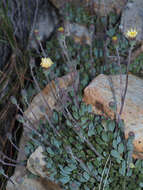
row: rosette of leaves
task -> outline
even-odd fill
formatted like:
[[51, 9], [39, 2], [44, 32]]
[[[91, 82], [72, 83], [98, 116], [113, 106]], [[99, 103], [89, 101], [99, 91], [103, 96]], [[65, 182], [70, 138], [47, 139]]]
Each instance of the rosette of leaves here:
[[[126, 142], [124, 139], [122, 130], [123, 124], [121, 123], [118, 127], [118, 131], [116, 128], [115, 121], [103, 118], [93, 114], [90, 106], [86, 105], [81, 101], [78, 108], [74, 103], [73, 105], [69, 104], [67, 108], [70, 113], [65, 114], [65, 111], [58, 112], [54, 112], [50, 123], [42, 124], [42, 128], [40, 127], [38, 132], [43, 135], [40, 140], [33, 132], [33, 142], [29, 146], [29, 150], [35, 146], [36, 147], [41, 144], [44, 149], [44, 154], [46, 157], [46, 168], [49, 174], [49, 179], [61, 184], [64, 189], [76, 190], [104, 189], [108, 190], [115, 189], [126, 189], [127, 187], [130, 189], [141, 189], [142, 185], [143, 167], [143, 161], [136, 161], [132, 160], [132, 156], [133, 146], [132, 142], [133, 138], [131, 136]], [[88, 143], [88, 142], [95, 148], [99, 155], [96, 154]], [[135, 184], [134, 182], [135, 178], [137, 179]], [[68, 116], [71, 114], [71, 117]]]

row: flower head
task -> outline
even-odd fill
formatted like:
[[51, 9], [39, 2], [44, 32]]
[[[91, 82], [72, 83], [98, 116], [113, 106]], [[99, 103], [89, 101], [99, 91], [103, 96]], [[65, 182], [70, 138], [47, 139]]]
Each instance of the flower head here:
[[135, 39], [138, 33], [139, 32], [135, 29], [131, 29], [127, 31], [125, 35], [126, 35], [127, 38], [131, 39]]
[[63, 27], [59, 27], [58, 29], [58, 33], [59, 32], [63, 33], [64, 32], [64, 28]]
[[50, 58], [42, 58], [41, 61], [40, 65], [44, 68], [47, 69], [50, 67], [52, 67], [50, 66], [54, 64]]
[[112, 42], [113, 40], [114, 42], [118, 40], [117, 36], [113, 36], [112, 38]]

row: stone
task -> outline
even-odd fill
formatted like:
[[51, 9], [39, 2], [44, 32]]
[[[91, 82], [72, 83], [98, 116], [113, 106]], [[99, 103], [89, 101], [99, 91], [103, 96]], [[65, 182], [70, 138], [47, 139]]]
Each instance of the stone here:
[[27, 168], [32, 174], [37, 175], [43, 177], [45, 177], [49, 175], [47, 172], [45, 174], [45, 168], [46, 162], [44, 161], [44, 157], [45, 158], [43, 154], [42, 155], [43, 150], [42, 146], [40, 146], [32, 153], [27, 161]]
[[[143, 116], [142, 118], [143, 112], [143, 79], [140, 79], [140, 78], [133, 75], [129, 74], [128, 88], [126, 96], [126, 98], [123, 111], [121, 115], [121, 119], [123, 119], [125, 124], [125, 130], [124, 128], [125, 138], [128, 138], [130, 132], [133, 132], [135, 135], [134, 142], [133, 140], [134, 148], [134, 158], [139, 158], [143, 159], [143, 152], [142, 154], [143, 148]], [[106, 76], [108, 75], [100, 74], [84, 89], [84, 96], [83, 100], [88, 104], [91, 104], [95, 113], [101, 115], [105, 115], [113, 119], [114, 117], [114, 112], [112, 108], [111, 110], [110, 104], [116, 102], [117, 104], [117, 112], [119, 113], [120, 108], [121, 104], [120, 97], [120, 75]], [[123, 87], [125, 84], [125, 75], [122, 75], [122, 77]]]
[[72, 72], [60, 78], [57, 78], [56, 81], [52, 81], [38, 94], [34, 97], [30, 105], [26, 111], [25, 110], [24, 114], [28, 121], [29, 121], [34, 124], [35, 123], [37, 123], [40, 119], [44, 119], [45, 118], [45, 114], [41, 109], [41, 108], [46, 110], [46, 115], [47, 113], [49, 117], [54, 109], [58, 111], [62, 105], [60, 101], [61, 99], [60, 95], [59, 94], [61, 90], [67, 91], [71, 88], [74, 83], [74, 82], [77, 77], [76, 78], [76, 73]]
[[[75, 42], [76, 43], [78, 43], [82, 45], [83, 44], [91, 45], [92, 43], [92, 36], [88, 28], [84, 25], [76, 23], [71, 23], [67, 21], [67, 22], [64, 23], [64, 28], [66, 37], [67, 36], [71, 36]], [[94, 28], [93, 29], [94, 31]]]
[[62, 190], [58, 185], [52, 182], [47, 179], [38, 177], [32, 178], [28, 178], [28, 176], [26, 175], [22, 177], [20, 177], [20, 176], [16, 178], [14, 177], [15, 176], [11, 177], [11, 179], [14, 183], [14, 184], [9, 181], [8, 182], [6, 188], [6, 190]]
[[[80, 6], [81, 6], [86, 9], [89, 13], [91, 9], [94, 10], [95, 13], [100, 13], [101, 16], [106, 16], [112, 11], [116, 11], [117, 14], [121, 14], [120, 13], [124, 7], [127, 1], [125, 0], [115, 0], [117, 1], [113, 0], [99, 0], [101, 1], [97, 0], [68, 0], [68, 3], [72, 3], [74, 5], [78, 8]], [[67, 4], [67, 0], [50, 0], [53, 4], [56, 7], [60, 10], [65, 4], [66, 2]]]
[[93, 3], [95, 13], [99, 13], [102, 16], [106, 16], [111, 12], [116, 11], [117, 14], [121, 14], [120, 13], [126, 4], [126, 0], [115, 0], [117, 1], [113, 0], [92, 0], [94, 1], [90, 0], [86, 0], [87, 2], [92, 3]]
[[123, 10], [121, 18], [120, 28], [124, 35], [126, 34], [128, 30], [132, 29], [136, 29], [138, 32], [137, 38], [136, 36], [137, 41], [141, 42], [143, 39], [143, 34], [142, 36], [143, 30], [143, 11], [142, 13], [143, 7], [143, 1], [141, 0], [136, 0], [132, 1], [128, 1], [128, 2]]

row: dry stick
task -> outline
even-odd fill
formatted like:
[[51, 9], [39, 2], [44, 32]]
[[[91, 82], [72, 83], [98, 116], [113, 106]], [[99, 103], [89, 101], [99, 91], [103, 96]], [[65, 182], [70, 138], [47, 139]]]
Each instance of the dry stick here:
[[[10, 181], [13, 185], [15, 185], [14, 181], [7, 175], [6, 176], [5, 172], [1, 172], [1, 174], [8, 180], [6, 181]], [[1, 166], [0, 170], [2, 168]]]
[[106, 182], [108, 177], [111, 166], [111, 159], [109, 165], [109, 166], [105, 180], [104, 184], [103, 189], [104, 190], [105, 186], [106, 186]]
[[120, 96], [122, 101], [123, 92], [123, 88], [122, 75], [121, 63], [120, 54], [119, 56], [119, 51], [118, 47], [116, 47], [117, 59], [118, 66], [120, 70]]
[[71, 61], [69, 56], [66, 50], [68, 50], [67, 45], [66, 47], [65, 37], [66, 39], [65, 35], [63, 39], [60, 39], [59, 37], [59, 42], [65, 56], [67, 60], [68, 64], [67, 65], [70, 71], [71, 69], [72, 71], [72, 61]]
[[1, 151], [0, 150], [0, 154], [3, 158], [15, 163], [19, 164], [19, 161], [17, 161], [11, 158], [6, 155]]
[[[110, 154], [107, 159], [102, 173], [100, 182], [99, 186], [99, 190], [101, 189], [102, 182], [105, 170], [108, 162], [110, 158]], [[94, 190], [95, 190], [95, 189], [94, 188]]]
[[[34, 74], [32, 68], [32, 64], [34, 63], [31, 63], [35, 61], [32, 59], [31, 58], [30, 65], [31, 73], [34, 80], [34, 82], [38, 91], [39, 91], [41, 98], [44, 104], [46, 104], [46, 105], [50, 111], [51, 109], [48, 103], [45, 98], [41, 92], [41, 90], [38, 84], [38, 81], [37, 83], [35, 76], [34, 78]], [[46, 114], [46, 118], [48, 121], [54, 132], [58, 135], [59, 135], [59, 134], [50, 120], [48, 114], [44, 113]]]
[[119, 114], [121, 116], [123, 109], [125, 101], [127, 91], [128, 83], [128, 77], [129, 67], [131, 60], [131, 55], [133, 47], [134, 46], [131, 46], [129, 52], [128, 61], [126, 69], [126, 80], [124, 94], [123, 94], [121, 102], [121, 106]]

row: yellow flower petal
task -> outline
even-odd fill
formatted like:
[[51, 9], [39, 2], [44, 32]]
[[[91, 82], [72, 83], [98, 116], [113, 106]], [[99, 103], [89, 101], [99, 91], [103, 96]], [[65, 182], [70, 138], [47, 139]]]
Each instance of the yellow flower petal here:
[[60, 32], [64, 32], [64, 28], [63, 27], [59, 27], [58, 30]]
[[117, 36], [113, 36], [112, 39], [113, 41], [117, 41], [118, 37], [117, 39]]
[[44, 68], [48, 69], [50, 67], [52, 67], [50, 66], [54, 64], [50, 58], [42, 58], [41, 61], [40, 65]]
[[135, 168], [135, 165], [132, 163], [130, 163], [129, 166], [131, 168]]
[[125, 37], [132, 39], [136, 38], [136, 37], [138, 33], [139, 32], [135, 29], [131, 29], [127, 31], [125, 35], [127, 36]]

